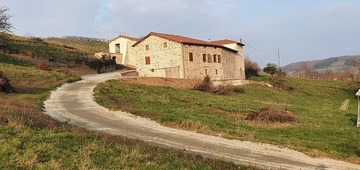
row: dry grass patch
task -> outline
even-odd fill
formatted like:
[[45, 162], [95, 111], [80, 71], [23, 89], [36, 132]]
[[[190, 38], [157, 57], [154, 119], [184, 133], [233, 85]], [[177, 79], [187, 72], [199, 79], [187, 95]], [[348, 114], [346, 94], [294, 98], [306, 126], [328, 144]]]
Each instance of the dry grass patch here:
[[258, 111], [251, 111], [251, 113], [244, 119], [246, 120], [258, 122], [268, 124], [294, 124], [298, 122], [295, 117], [293, 113], [287, 110], [281, 111], [269, 108], [263, 108]]

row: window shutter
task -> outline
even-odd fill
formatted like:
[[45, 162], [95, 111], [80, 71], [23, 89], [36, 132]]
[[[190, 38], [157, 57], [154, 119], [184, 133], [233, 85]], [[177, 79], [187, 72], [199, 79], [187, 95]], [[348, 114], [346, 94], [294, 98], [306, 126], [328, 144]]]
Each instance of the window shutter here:
[[145, 59], [146, 66], [147, 65], [151, 64], [150, 63], [150, 56], [146, 56]]

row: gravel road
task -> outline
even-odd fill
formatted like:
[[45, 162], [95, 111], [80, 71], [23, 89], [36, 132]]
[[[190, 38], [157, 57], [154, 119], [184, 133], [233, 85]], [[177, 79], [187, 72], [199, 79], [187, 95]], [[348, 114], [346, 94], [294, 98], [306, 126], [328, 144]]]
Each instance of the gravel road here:
[[302, 153], [290, 149], [278, 147], [274, 145], [227, 139], [219, 137], [201, 134], [189, 131], [175, 129], [163, 126], [151, 120], [120, 111], [111, 111], [99, 105], [94, 101], [93, 92], [94, 87], [99, 83], [107, 80], [119, 78], [117, 71], [112, 73], [84, 76], [82, 81], [64, 85], [52, 92], [50, 98], [44, 102], [45, 108], [45, 113], [61, 121], [67, 121], [73, 124], [87, 129], [99, 131], [115, 135], [119, 135], [142, 140], [154, 144], [173, 148], [182, 149], [200, 154], [206, 157], [222, 159], [228, 161], [232, 161], [236, 163], [255, 166], [260, 168], [271, 169], [347, 169], [345, 170], [356, 169], [360, 170], [360, 166], [340, 161], [329, 159], [312, 158]]

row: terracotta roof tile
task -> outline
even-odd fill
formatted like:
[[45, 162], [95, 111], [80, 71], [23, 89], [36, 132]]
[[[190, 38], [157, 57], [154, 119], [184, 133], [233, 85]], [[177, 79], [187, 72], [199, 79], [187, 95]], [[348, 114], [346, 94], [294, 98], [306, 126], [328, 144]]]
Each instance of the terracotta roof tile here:
[[231, 40], [225, 39], [223, 40], [211, 41], [211, 43], [220, 45], [233, 44], [235, 43], [240, 45], [245, 46], [245, 45], [239, 42]]
[[[214, 47], [225, 48], [232, 51], [236, 51], [237, 52], [236, 50], [228, 48], [222, 45], [225, 45], [223, 44], [222, 44], [210, 42], [200, 40], [186, 37], [177, 35], [165, 34], [153, 32], [150, 33], [135, 43], [133, 46], [135, 46], [140, 43], [147, 38], [152, 35], [154, 35], [163, 38], [180, 43], [191, 45], [195, 45], [208, 46]], [[237, 42], [233, 41], [231, 42], [235, 42], [235, 43]], [[230, 41], [232, 40], [227, 40]], [[213, 41], [216, 42], [218, 41]]]

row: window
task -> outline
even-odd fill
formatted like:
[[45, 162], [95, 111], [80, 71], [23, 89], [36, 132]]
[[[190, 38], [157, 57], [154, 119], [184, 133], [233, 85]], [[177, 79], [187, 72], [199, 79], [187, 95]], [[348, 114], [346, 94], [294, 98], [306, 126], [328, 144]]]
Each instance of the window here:
[[146, 45], [145, 48], [147, 50], [149, 50], [149, 45]]
[[193, 61], [193, 53], [191, 51], [189, 54], [189, 61]]
[[215, 53], [213, 56], [213, 62], [216, 63], [217, 61], [217, 55]]
[[163, 48], [167, 48], [167, 42], [164, 42], [163, 44]]
[[222, 56], [218, 55], [218, 63], [221, 63], [221, 57]]
[[203, 54], [203, 62], [206, 62], [207, 60], [207, 55], [205, 54]]
[[150, 56], [146, 56], [145, 59], [145, 64], [148, 65], [150, 64]]
[[207, 57], [208, 57], [207, 60], [208, 58], [208, 63], [211, 63], [212, 61], [212, 57], [209, 53]]
[[218, 74], [218, 70], [215, 70], [215, 74], [217, 75]]
[[120, 44], [118, 43], [119, 44], [115, 44], [115, 53], [120, 53], [121, 49], [120, 51]]

